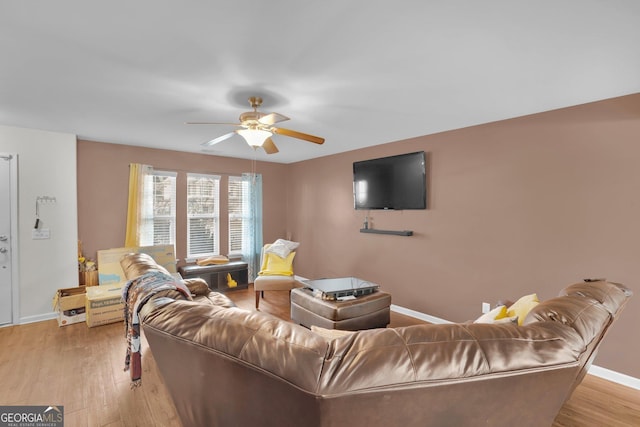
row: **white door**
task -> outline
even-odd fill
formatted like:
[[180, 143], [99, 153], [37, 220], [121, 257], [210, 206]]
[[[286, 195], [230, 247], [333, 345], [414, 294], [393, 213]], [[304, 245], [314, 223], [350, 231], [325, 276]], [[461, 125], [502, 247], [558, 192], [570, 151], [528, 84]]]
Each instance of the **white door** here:
[[11, 179], [11, 164], [12, 156], [0, 153], [0, 325], [8, 324], [12, 323], [12, 273], [11, 250], [11, 214], [12, 210], [11, 201], [11, 190], [12, 186]]

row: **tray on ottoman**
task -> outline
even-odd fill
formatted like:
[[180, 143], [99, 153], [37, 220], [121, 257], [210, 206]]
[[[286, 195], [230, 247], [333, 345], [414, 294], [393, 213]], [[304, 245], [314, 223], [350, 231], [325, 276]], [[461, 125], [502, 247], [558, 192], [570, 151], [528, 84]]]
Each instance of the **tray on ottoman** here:
[[367, 295], [378, 290], [379, 286], [374, 283], [354, 277], [342, 277], [338, 278], [330, 278], [311, 280], [302, 280], [301, 282], [307, 288], [322, 292], [323, 298], [326, 299], [334, 300], [346, 297]]
[[324, 299], [312, 290], [307, 288], [299, 288], [291, 290], [291, 320], [306, 327], [317, 326], [329, 329], [356, 330], [386, 327], [390, 321], [390, 313], [391, 295], [382, 291], [378, 291], [352, 299], [342, 301], [338, 300], [334, 301]]

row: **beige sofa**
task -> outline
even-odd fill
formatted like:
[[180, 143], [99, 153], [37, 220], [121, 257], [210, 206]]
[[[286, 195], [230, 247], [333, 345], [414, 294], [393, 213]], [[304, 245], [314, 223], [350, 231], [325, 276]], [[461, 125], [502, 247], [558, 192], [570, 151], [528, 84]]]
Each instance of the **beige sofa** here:
[[184, 426], [403, 426], [550, 426], [561, 407], [584, 376], [596, 355], [599, 344], [631, 295], [630, 291], [621, 285], [604, 281], [578, 283], [564, 289], [558, 297], [540, 303], [528, 315], [522, 326], [511, 324], [443, 324], [364, 330], [333, 339], [264, 313], [236, 308], [223, 295], [204, 301], [189, 301], [158, 295], [147, 302], [140, 311], [144, 333]]

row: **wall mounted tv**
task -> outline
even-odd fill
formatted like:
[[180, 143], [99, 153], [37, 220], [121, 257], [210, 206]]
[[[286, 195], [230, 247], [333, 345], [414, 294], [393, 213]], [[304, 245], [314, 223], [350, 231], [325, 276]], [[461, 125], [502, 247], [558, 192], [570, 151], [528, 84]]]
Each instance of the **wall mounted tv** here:
[[425, 151], [354, 162], [353, 167], [353, 185], [355, 209], [362, 209], [366, 210], [383, 209], [405, 210], [412, 209], [426, 209], [426, 178]]

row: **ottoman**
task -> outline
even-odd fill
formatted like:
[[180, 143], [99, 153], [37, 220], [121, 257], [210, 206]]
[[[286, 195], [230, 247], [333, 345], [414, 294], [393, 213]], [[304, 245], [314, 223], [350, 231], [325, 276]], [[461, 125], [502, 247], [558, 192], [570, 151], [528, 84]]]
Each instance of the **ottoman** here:
[[328, 329], [351, 330], [357, 330], [379, 328], [385, 328], [390, 322], [390, 313], [391, 295], [383, 291], [379, 291], [350, 300], [340, 301], [328, 301], [314, 295], [312, 290], [305, 288], [300, 288], [291, 290], [291, 321], [309, 328], [313, 325]]

